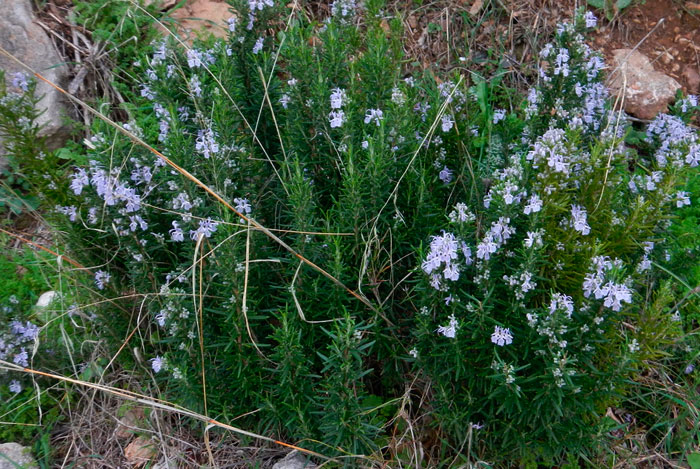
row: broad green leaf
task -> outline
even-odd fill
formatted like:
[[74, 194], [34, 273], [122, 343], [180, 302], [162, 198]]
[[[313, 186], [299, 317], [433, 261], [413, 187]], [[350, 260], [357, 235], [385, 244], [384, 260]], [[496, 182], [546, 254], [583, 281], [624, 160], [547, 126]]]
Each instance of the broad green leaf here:
[[687, 461], [691, 469], [700, 469], [700, 453], [689, 453], [687, 457]]

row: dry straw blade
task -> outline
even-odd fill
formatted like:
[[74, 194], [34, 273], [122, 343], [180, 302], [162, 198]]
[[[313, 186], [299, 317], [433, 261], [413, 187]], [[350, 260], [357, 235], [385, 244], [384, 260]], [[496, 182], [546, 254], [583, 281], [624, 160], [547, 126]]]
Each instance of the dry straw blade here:
[[262, 435], [247, 431], [215, 420], [207, 416], [159, 399], [154, 398], [130, 391], [105, 385], [98, 384], [28, 368], [23, 368], [0, 359], [0, 369], [9, 371], [22, 372], [37, 376], [41, 376], [73, 384], [103, 392], [156, 409], [158, 409], [188, 417], [204, 422], [210, 427], [218, 427], [232, 432], [241, 435], [287, 447], [327, 461], [335, 461], [335, 459], [307, 449]]
[[90, 271], [90, 269], [81, 265], [77, 262], [46, 247], [25, 238], [15, 233], [13, 233], [4, 229], [0, 228], [0, 232], [4, 233], [21, 241], [38, 249], [42, 250], [51, 254], [67, 262], [72, 265], [77, 269], [83, 271]]

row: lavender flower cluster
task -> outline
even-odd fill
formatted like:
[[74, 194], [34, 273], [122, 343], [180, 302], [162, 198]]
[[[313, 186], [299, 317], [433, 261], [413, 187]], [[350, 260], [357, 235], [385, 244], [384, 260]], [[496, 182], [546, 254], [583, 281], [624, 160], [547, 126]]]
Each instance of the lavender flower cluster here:
[[[116, 162], [107, 157], [120, 139], [117, 133], [109, 143], [104, 133], [97, 133], [85, 142], [92, 156], [87, 167], [77, 167], [70, 181], [70, 188], [80, 202], [73, 205], [56, 207], [56, 213], [66, 216], [70, 222], [97, 230], [107, 229], [122, 239], [121, 243], [136, 263], [141, 263], [148, 258], [148, 252], [157, 246], [165, 247], [165, 243], [182, 243], [187, 239], [212, 238], [219, 225], [201, 198], [193, 196], [190, 188], [175, 171], [167, 169], [163, 160], [136, 149], [123, 162]], [[210, 49], [189, 48], [182, 58], [166, 41], [155, 42], [153, 55], [139, 65], [147, 79], [140, 87], [140, 94], [150, 105], [157, 124], [157, 142], [167, 148], [176, 140], [180, 146], [184, 137], [192, 153], [227, 169], [229, 178], [213, 181], [219, 192], [233, 196], [237, 188], [235, 172], [246, 150], [243, 146], [233, 144], [221, 145], [220, 137], [210, 118], [191, 110], [198, 108], [197, 101], [207, 99], [209, 91], [205, 82], [207, 75], [198, 71], [213, 66], [223, 57], [229, 57], [232, 52], [230, 46], [220, 41]], [[183, 97], [185, 103], [174, 104], [167, 94], [173, 84], [182, 81], [187, 92]], [[100, 291], [110, 284], [111, 275], [106, 267], [95, 273], [95, 284]], [[237, 210], [246, 215], [252, 214], [252, 206], [246, 197], [234, 197]], [[146, 132], [133, 120], [123, 124], [124, 129], [140, 138], [145, 138]], [[211, 180], [210, 167], [196, 166], [190, 170], [202, 180]], [[251, 3], [251, 15], [271, 6], [271, 2]], [[164, 223], [164, 209], [174, 215]], [[235, 20], [229, 24], [235, 28]]]
[[609, 279], [609, 274], [615, 269], [620, 270], [623, 266], [621, 259], [616, 259], [612, 261], [607, 256], [597, 256], [591, 259], [592, 270], [586, 276], [582, 285], [584, 297], [589, 298], [592, 294], [596, 300], [604, 299], [604, 306], [610, 308], [614, 311], [620, 311], [622, 307], [622, 303], [632, 303], [632, 292], [628, 285], [632, 283], [632, 278], [627, 278], [623, 283], [616, 283]]
[[[0, 360], [8, 361], [22, 367], [30, 367], [30, 355], [40, 331], [39, 327], [31, 321], [21, 321], [16, 319], [11, 321], [6, 325], [6, 329], [0, 332]], [[8, 303], [2, 307], [2, 312], [5, 317], [18, 313], [16, 310], [19, 304], [19, 300], [14, 295], [9, 297]], [[8, 383], [10, 391], [16, 394], [22, 391], [22, 385], [18, 380], [14, 379]]]
[[[653, 159], [642, 171], [631, 171], [624, 136], [630, 124], [624, 113], [611, 111], [606, 87], [601, 83], [604, 61], [587, 46], [573, 25], [561, 25], [554, 42], [541, 50], [540, 84], [529, 91], [524, 110], [525, 118], [521, 140], [505, 147], [503, 163], [492, 171], [479, 204], [460, 203], [447, 215], [451, 229], [432, 236], [421, 265], [430, 294], [427, 309], [432, 310], [432, 334], [454, 340], [464, 337], [462, 342], [491, 343], [497, 346], [528, 347], [539, 357], [552, 385], [578, 393], [582, 382], [575, 377], [587, 374], [574, 357], [591, 356], [600, 337], [616, 325], [613, 315], [636, 306], [637, 289], [645, 285], [652, 271], [655, 246], [663, 242], [664, 216], [659, 215], [691, 203], [689, 193], [678, 189], [679, 173], [700, 164], [700, 145], [697, 132], [677, 117], [661, 114], [647, 127], [647, 142], [654, 146]], [[506, 363], [496, 359], [493, 369], [507, 377], [506, 383], [517, 388], [517, 365]], [[632, 238], [639, 248], [619, 259], [613, 243], [628, 243]], [[460, 123], [448, 110], [441, 124], [445, 133]], [[492, 323], [488, 328], [473, 319], [476, 303], [482, 311], [492, 311], [479, 320]], [[444, 165], [439, 178], [448, 185], [452, 180], [452, 171]], [[588, 13], [584, 18], [586, 27], [595, 27], [595, 17]], [[493, 125], [505, 117], [501, 109], [493, 112]], [[689, 108], [698, 104], [692, 96], [680, 105]], [[414, 357], [427, 355], [416, 347]], [[635, 216], [644, 217], [641, 227]], [[590, 340], [590, 334], [598, 334], [598, 339]], [[626, 265], [637, 266], [627, 273]], [[469, 129], [459, 129], [466, 136]], [[630, 347], [632, 354], [640, 347]]]

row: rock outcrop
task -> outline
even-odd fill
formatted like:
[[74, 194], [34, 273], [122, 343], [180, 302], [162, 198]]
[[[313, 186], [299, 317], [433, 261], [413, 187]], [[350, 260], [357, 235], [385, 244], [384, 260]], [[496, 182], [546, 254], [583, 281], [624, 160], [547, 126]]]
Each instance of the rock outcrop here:
[[218, 37], [224, 37], [228, 34], [227, 24], [227, 20], [235, 15], [231, 12], [231, 8], [227, 3], [220, 0], [189, 0], [182, 7], [174, 10], [170, 15], [176, 22], [176, 29], [178, 34], [190, 40], [197, 34], [210, 33]]
[[23, 446], [17, 443], [6, 443], [4, 444], [0, 444], [0, 469], [15, 469], [19, 468], [26, 469], [38, 469], [39, 466], [34, 458], [31, 454], [30, 449]]
[[653, 119], [658, 113], [667, 111], [668, 105], [674, 102], [676, 91], [682, 87], [676, 80], [655, 70], [647, 57], [640, 52], [629, 49], [618, 49], [613, 52], [613, 61], [608, 82], [612, 94], [624, 99], [624, 109], [628, 114], [643, 119]]
[[317, 466], [309, 461], [309, 460], [296, 450], [294, 450], [273, 465], [273, 469], [315, 469]]
[[[47, 34], [35, 21], [31, 0], [0, 0], [0, 46], [53, 83], [64, 84], [69, 70], [56, 50]], [[38, 104], [39, 109], [45, 112], [38, 118], [38, 124], [43, 126], [40, 135], [46, 137], [50, 149], [61, 148], [69, 135], [69, 127], [65, 124], [66, 102], [61, 93], [46, 83], [39, 81], [36, 88], [36, 94], [43, 97]], [[11, 88], [14, 73], [28, 71], [4, 54], [0, 54], [0, 69], [5, 70], [5, 80]], [[0, 140], [0, 155], [4, 154]]]

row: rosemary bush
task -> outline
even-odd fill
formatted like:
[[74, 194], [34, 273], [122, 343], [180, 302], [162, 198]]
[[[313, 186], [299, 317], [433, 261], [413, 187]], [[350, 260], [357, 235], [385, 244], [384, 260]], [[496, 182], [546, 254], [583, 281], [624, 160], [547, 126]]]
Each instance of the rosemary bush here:
[[[541, 50], [539, 79], [526, 98], [491, 81], [455, 74], [441, 78], [405, 69], [400, 42], [400, 21], [384, 18], [381, 1], [369, 0], [361, 10], [351, 0], [337, 0], [328, 21], [317, 25], [269, 1], [235, 4], [228, 40], [204, 41], [185, 48], [173, 41], [159, 41], [141, 61], [140, 100], [127, 108], [132, 120], [115, 128], [98, 119], [69, 184], [73, 200], [59, 203], [56, 218], [77, 261], [95, 267], [85, 282], [95, 296], [120, 297], [95, 310], [105, 335], [120, 345], [133, 325], [149, 314], [139, 346], [169, 397], [182, 405], [225, 421], [257, 409], [236, 423], [331, 454], [364, 454], [379, 458], [404, 458], [400, 443], [413, 425], [444, 443], [426, 447], [434, 462], [466, 451], [465, 460], [503, 461], [530, 452], [548, 457], [590, 451], [605, 434], [600, 418], [625, 395], [626, 384], [649, 358], [680, 336], [682, 313], [668, 275], [665, 231], [674, 210], [690, 203], [683, 184], [700, 160], [698, 136], [680, 116], [660, 115], [633, 146], [625, 142], [638, 133], [622, 112], [612, 112], [602, 80], [603, 60], [584, 44], [582, 32], [596, 23], [591, 14], [578, 14], [575, 25], [562, 24], [552, 42]], [[696, 110], [694, 98], [686, 99], [686, 110]], [[137, 359], [122, 366], [138, 369]]]
[[45, 139], [40, 136], [40, 127], [35, 123], [40, 114], [37, 105], [42, 96], [35, 96], [35, 83], [22, 73], [16, 73], [6, 79], [4, 70], [0, 70], [0, 135], [3, 139], [8, 166], [0, 171], [0, 212], [8, 210], [15, 214], [34, 210], [39, 206], [41, 199], [48, 199], [54, 202], [62, 202], [68, 186], [64, 173], [66, 166], [56, 153], [48, 151]]

